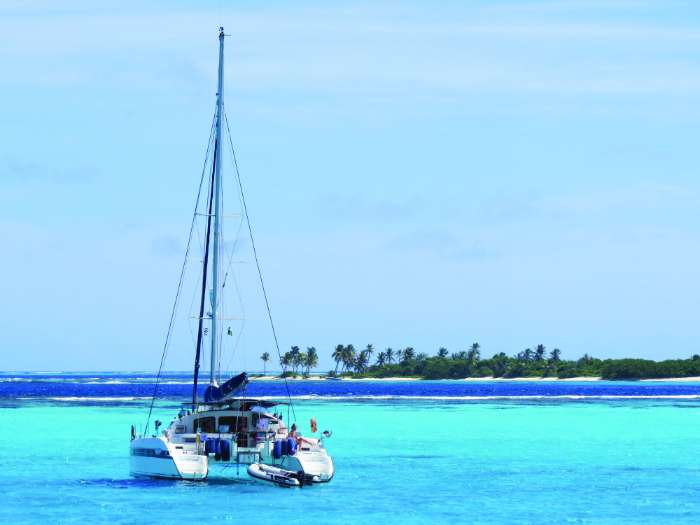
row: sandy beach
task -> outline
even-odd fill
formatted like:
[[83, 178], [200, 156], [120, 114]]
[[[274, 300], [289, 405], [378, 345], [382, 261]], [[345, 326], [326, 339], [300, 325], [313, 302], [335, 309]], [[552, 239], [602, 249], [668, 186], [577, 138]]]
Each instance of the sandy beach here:
[[398, 377], [376, 378], [355, 378], [343, 377], [342, 380], [345, 381], [414, 381], [423, 380], [419, 377]]
[[600, 381], [601, 377], [589, 376], [584, 376], [568, 378], [563, 379], [554, 377], [529, 377], [507, 378], [497, 378], [490, 376], [480, 378], [473, 378], [471, 377], [462, 379], [462, 381], [473, 381], [477, 382], [482, 381], [495, 381], [518, 382], [577, 382]]
[[[415, 381], [422, 379], [418, 377], [401, 377], [379, 378], [360, 378], [342, 377], [338, 380], [347, 381]], [[287, 377], [287, 381], [301, 381], [305, 380], [310, 381], [326, 380], [328, 378], [324, 376], [313, 375], [306, 378], [299, 376]], [[249, 378], [252, 381], [281, 381], [285, 379], [278, 376], [254, 376]]]
[[[248, 377], [252, 381], [281, 381], [284, 379], [279, 376], [266, 375], [264, 376], [254, 376]], [[316, 380], [323, 380], [326, 378], [318, 375], [313, 375], [306, 378], [299, 376], [294, 376], [285, 378], [289, 381], [296, 381], [307, 380], [311, 381]]]
[[[497, 378], [488, 376], [486, 377], [472, 377], [450, 380], [454, 381], [481, 382], [589, 382], [602, 381], [602, 377], [590, 376], [584, 376], [568, 378], [542, 377]], [[345, 381], [375, 381], [380, 382], [419, 381], [423, 379], [416, 377], [396, 377], [374, 378], [359, 378], [341, 377], [340, 380]], [[700, 382], [700, 377], [694, 377], [669, 378], [657, 379], [644, 379], [638, 380], [644, 382]], [[306, 378], [300, 376], [288, 377], [287, 381], [301, 381], [305, 380], [312, 381], [327, 380], [325, 376], [314, 375]], [[255, 376], [250, 378], [251, 381], [282, 381], [281, 377], [268, 375], [269, 376]]]
[[700, 382], [700, 377], [697, 376], [693, 377], [670, 378], [656, 379], [643, 379], [640, 381], [647, 382]]

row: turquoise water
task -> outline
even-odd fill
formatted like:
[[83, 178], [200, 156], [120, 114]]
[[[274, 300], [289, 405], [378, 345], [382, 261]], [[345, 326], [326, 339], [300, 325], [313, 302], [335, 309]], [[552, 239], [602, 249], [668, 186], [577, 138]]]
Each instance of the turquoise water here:
[[[521, 399], [460, 401], [401, 398], [380, 400], [302, 400], [296, 403], [297, 419], [305, 430], [309, 417], [316, 416], [321, 429], [332, 428], [334, 436], [326, 443], [335, 460], [337, 474], [332, 483], [300, 489], [283, 489], [250, 481], [205, 483], [135, 480], [128, 476], [129, 425], [143, 421], [144, 401], [109, 403], [32, 399], [6, 403], [0, 414], [5, 441], [0, 459], [1, 523], [159, 523], [216, 521], [244, 523], [380, 523], [384, 525], [422, 523], [581, 523], [622, 524], [697, 523], [700, 518], [700, 405], [699, 399]], [[169, 422], [175, 408], [172, 401], [162, 401], [156, 407], [156, 417]]]

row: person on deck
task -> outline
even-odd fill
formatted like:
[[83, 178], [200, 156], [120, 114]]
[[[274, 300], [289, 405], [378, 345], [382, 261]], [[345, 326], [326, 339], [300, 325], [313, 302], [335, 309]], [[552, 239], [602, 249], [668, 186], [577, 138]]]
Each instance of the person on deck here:
[[303, 443], [311, 444], [313, 443], [305, 439], [298, 433], [297, 429], [296, 424], [292, 424], [292, 426], [288, 435], [288, 437], [290, 437], [296, 440], [297, 444], [297, 446], [301, 447]]

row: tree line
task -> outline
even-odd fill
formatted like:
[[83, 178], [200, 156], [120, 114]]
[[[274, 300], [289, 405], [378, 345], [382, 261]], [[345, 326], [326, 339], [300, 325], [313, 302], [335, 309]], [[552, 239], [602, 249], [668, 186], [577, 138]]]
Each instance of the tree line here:
[[[560, 348], [547, 349], [542, 343], [511, 356], [501, 352], [483, 359], [480, 343], [475, 342], [467, 350], [450, 353], [445, 347], [440, 347], [434, 355], [416, 351], [412, 346], [399, 349], [390, 348], [377, 352], [371, 343], [359, 350], [351, 344], [346, 345], [338, 344], [331, 354], [336, 366], [326, 374], [332, 377], [413, 377], [427, 379], [451, 379], [496, 377], [500, 378], [543, 377], [569, 378], [584, 376], [593, 376], [611, 380], [634, 379], [660, 379], [674, 377], [700, 376], [700, 355], [694, 355], [688, 359], [676, 359], [660, 361], [641, 359], [598, 359], [587, 354], [576, 360], [564, 360]], [[279, 360], [283, 376], [308, 375], [318, 364], [318, 354], [315, 347], [309, 347], [303, 352], [298, 346], [294, 346]], [[270, 360], [270, 354], [266, 351], [261, 357], [266, 371], [267, 364]]]
[[[292, 346], [290, 350], [282, 355], [280, 362], [284, 376], [294, 376], [300, 373], [304, 376], [310, 375], [310, 370], [318, 366], [318, 354], [315, 347], [307, 347], [306, 351], [302, 352], [298, 346]], [[270, 360], [270, 354], [266, 352], [261, 355], [261, 359], [264, 364], [264, 373], [266, 373], [266, 368], [267, 364]]]

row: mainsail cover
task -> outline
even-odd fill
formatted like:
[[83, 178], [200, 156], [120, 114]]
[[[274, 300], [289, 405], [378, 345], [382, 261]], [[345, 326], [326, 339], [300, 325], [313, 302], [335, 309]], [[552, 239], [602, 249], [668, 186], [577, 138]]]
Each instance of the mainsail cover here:
[[248, 384], [248, 375], [244, 372], [231, 378], [218, 387], [213, 385], [208, 386], [204, 393], [205, 402], [212, 402], [221, 401], [241, 390]]

